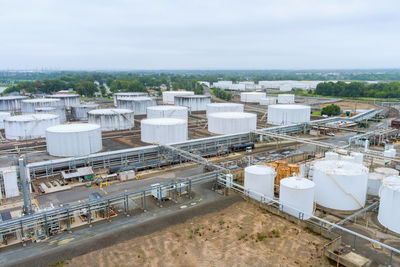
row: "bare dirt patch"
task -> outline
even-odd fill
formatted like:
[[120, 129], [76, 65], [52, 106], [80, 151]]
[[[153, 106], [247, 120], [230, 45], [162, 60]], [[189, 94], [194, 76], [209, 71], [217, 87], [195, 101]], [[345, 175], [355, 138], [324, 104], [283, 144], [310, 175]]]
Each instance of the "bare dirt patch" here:
[[310, 233], [302, 228], [279, 217], [268, 213], [248, 202], [240, 202], [220, 211], [191, 219], [181, 224], [175, 225], [158, 232], [136, 238], [74, 258], [66, 262], [67, 266], [330, 266], [322, 254], [322, 248], [328, 241], [320, 236]]
[[[339, 101], [341, 102], [332, 103], [339, 106], [343, 110], [354, 110], [367, 109], [376, 108], [376, 106], [372, 104], [362, 102], [352, 101]], [[331, 104], [325, 104], [321, 105], [316, 106], [318, 107], [324, 107], [329, 105]]]

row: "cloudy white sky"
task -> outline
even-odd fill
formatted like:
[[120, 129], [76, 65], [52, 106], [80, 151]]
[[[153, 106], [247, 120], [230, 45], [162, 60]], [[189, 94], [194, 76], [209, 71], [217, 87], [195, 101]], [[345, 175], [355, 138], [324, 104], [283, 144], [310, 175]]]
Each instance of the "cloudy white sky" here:
[[141, 1], [115, 0], [34, 0], [0, 0], [0, 69], [101, 69], [105, 70], [120, 69], [295, 69], [318, 68], [400, 68], [400, 1], [340, 0], [336, 1], [324, 0], [275, 0], [145, 0]]

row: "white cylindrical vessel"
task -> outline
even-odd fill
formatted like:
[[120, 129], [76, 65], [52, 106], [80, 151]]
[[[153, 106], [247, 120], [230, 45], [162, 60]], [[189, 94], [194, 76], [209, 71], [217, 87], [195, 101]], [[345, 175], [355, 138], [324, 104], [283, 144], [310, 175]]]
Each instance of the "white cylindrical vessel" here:
[[9, 117], [11, 117], [11, 114], [8, 112], [0, 112], [0, 129], [4, 129], [4, 120], [8, 118]]
[[240, 100], [241, 102], [250, 103], [259, 103], [259, 100], [262, 99], [266, 98], [266, 93], [260, 92], [242, 92], [240, 95]]
[[132, 110], [126, 109], [97, 109], [88, 112], [88, 122], [91, 124], [97, 124], [101, 126], [101, 131], [106, 131], [121, 130], [130, 129], [134, 127], [134, 114]]
[[354, 161], [360, 164], [363, 164], [363, 156], [365, 156], [361, 153], [355, 152], [351, 152], [350, 154], [354, 159]]
[[324, 207], [337, 210], [350, 211], [359, 209], [364, 207], [367, 193], [368, 175], [368, 169], [364, 166], [353, 161], [333, 160], [321, 160], [314, 163], [313, 174], [313, 180], [316, 185], [315, 191], [316, 202], [320, 205]]
[[243, 112], [244, 110], [244, 106], [243, 104], [231, 103], [211, 103], [206, 105], [206, 114], [207, 116], [213, 113], [226, 112]]
[[147, 108], [147, 119], [160, 118], [173, 118], [182, 119], [186, 121], [188, 120], [188, 109], [187, 107], [175, 106], [161, 105], [163, 106], [152, 106]]
[[95, 124], [78, 123], [68, 124], [53, 126], [46, 129], [46, 140], [47, 150], [50, 155], [63, 157], [76, 156], [85, 156], [100, 151], [102, 148], [102, 142], [101, 129], [99, 125]]
[[5, 134], [7, 139], [14, 140], [26, 140], [40, 138], [45, 137], [45, 131], [48, 127], [60, 124], [60, 121], [58, 115], [50, 114], [31, 114], [27, 115], [23, 115], [13, 116], [5, 119]]
[[262, 105], [273, 105], [277, 103], [277, 98], [273, 97], [265, 97], [267, 98], [263, 98], [259, 99], [259, 104]]
[[[283, 211], [291, 215], [305, 220], [310, 218], [313, 213], [314, 200], [315, 184], [314, 182], [304, 178], [298, 177], [291, 177], [280, 180], [280, 201], [283, 206]], [[302, 217], [300, 213], [303, 213]]]
[[5, 97], [0, 97], [0, 111], [16, 111], [21, 110], [21, 104], [22, 100], [29, 98], [25, 96], [3, 96]]
[[141, 121], [141, 140], [144, 142], [149, 143], [166, 144], [186, 141], [188, 132], [187, 128], [187, 121], [181, 119], [171, 118], [155, 118], [153, 119], [145, 119]]
[[52, 98], [38, 98], [36, 99], [30, 99], [22, 100], [22, 108], [21, 106], [22, 113], [34, 113], [36, 108], [45, 107], [58, 107], [62, 106], [60, 99]]
[[52, 114], [58, 115], [60, 120], [60, 123], [62, 123], [66, 122], [66, 109], [65, 111], [64, 107], [38, 107], [40, 108], [35, 108], [35, 113], [39, 113]]
[[157, 105], [156, 100], [152, 98], [148, 97], [126, 97], [117, 100], [117, 104], [118, 108], [127, 109], [129, 109], [133, 111], [135, 115], [139, 115], [146, 114], [146, 112], [147, 108], [153, 106]]
[[211, 98], [210, 96], [200, 95], [185, 95], [183, 96], [175, 96], [175, 105], [179, 106], [183, 106], [187, 107], [190, 111], [199, 111], [206, 110], [207, 106], [207, 104], [211, 103]]
[[387, 177], [395, 175], [395, 176], [399, 175], [399, 171], [395, 169], [385, 167], [381, 167], [379, 168], [375, 168], [374, 172], [373, 172], [369, 174], [368, 183], [368, 194], [375, 196], [379, 196], [379, 190], [382, 184], [382, 181]]
[[328, 160], [338, 160], [339, 158], [339, 157], [338, 153], [330, 151], [329, 151], [325, 153], [325, 159]]
[[257, 115], [252, 113], [238, 112], [222, 112], [218, 113], [213, 113], [208, 116], [208, 131], [212, 133], [219, 134], [232, 134], [237, 133], [248, 132], [256, 129], [257, 123]]
[[117, 100], [120, 99], [126, 98], [141, 97], [147, 97], [148, 95], [148, 93], [144, 92], [124, 92], [120, 93], [114, 93], [113, 96], [114, 102], [114, 106], [117, 106]]
[[[244, 188], [250, 191], [249, 196], [260, 201], [268, 202], [269, 200], [273, 199], [274, 191], [274, 183], [276, 172], [274, 168], [263, 165], [254, 165], [245, 168]], [[263, 196], [267, 197], [264, 199], [261, 197]]]
[[375, 167], [374, 172], [384, 175], [386, 177], [394, 175], [399, 175], [399, 171], [395, 169], [391, 168], [383, 167], [378, 167], [380, 168], [376, 168]]
[[295, 103], [295, 96], [292, 94], [278, 94], [278, 100], [277, 98], [278, 104], [291, 104]]
[[276, 125], [286, 125], [304, 123], [310, 121], [310, 106], [298, 105], [269, 105], [268, 108], [268, 115], [267, 120], [269, 124]]
[[183, 96], [194, 95], [194, 92], [192, 91], [164, 91], [162, 94], [163, 103], [166, 104], [175, 104], [175, 96]]
[[74, 105], [79, 105], [80, 101], [79, 95], [77, 94], [60, 94], [56, 95], [50, 95], [46, 96], [47, 98], [60, 99], [62, 105], [65, 109], [70, 110], [71, 106]]
[[400, 176], [391, 176], [384, 179], [380, 191], [380, 201], [378, 217], [379, 222], [390, 230], [396, 233], [400, 234], [400, 215], [399, 211], [400, 203]]
[[72, 105], [71, 108], [71, 116], [72, 120], [79, 121], [84, 121], [88, 120], [88, 112], [94, 110], [98, 108], [100, 106], [97, 104], [81, 104], [79, 105]]

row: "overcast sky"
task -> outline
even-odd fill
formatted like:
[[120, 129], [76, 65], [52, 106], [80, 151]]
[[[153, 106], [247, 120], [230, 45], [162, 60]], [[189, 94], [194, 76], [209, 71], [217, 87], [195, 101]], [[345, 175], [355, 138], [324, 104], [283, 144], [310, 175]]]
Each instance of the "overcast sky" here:
[[400, 1], [368, 0], [353, 1], [305, 0], [294, 1], [242, 0], [145, 0], [141, 1], [107, 0], [65, 0], [0, 0], [0, 69], [94, 69], [98, 70], [171, 69], [296, 69], [319, 68], [400, 68]]

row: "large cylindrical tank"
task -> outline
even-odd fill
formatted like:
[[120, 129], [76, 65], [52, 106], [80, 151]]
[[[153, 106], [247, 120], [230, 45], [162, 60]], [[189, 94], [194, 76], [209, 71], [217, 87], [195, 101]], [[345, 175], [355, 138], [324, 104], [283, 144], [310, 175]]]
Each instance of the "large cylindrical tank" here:
[[378, 217], [379, 222], [390, 230], [399, 234], [400, 234], [400, 215], [399, 211], [400, 203], [400, 176], [389, 176], [383, 180], [381, 189], [380, 190], [380, 201]]
[[208, 116], [208, 131], [212, 133], [219, 134], [232, 134], [237, 133], [248, 132], [256, 129], [257, 123], [257, 115], [252, 113], [238, 112], [222, 112], [218, 113], [213, 113]]
[[60, 121], [58, 115], [50, 114], [29, 114], [23, 115], [13, 116], [5, 119], [5, 134], [7, 139], [16, 140], [26, 140], [40, 138], [45, 137], [45, 131], [48, 127], [60, 124]]
[[117, 100], [120, 99], [126, 98], [141, 97], [147, 97], [148, 95], [148, 93], [144, 92], [124, 92], [120, 93], [114, 93], [113, 96], [114, 102], [114, 106], [117, 106]]
[[4, 120], [12, 115], [10, 114], [12, 113], [6, 112], [0, 112], [0, 129], [4, 129]]
[[262, 105], [273, 105], [277, 103], [277, 98], [273, 97], [265, 97], [267, 98], [263, 98], [259, 99], [259, 104]]
[[291, 104], [295, 103], [295, 96], [292, 94], [278, 94], [278, 104]]
[[56, 95], [50, 95], [46, 96], [47, 98], [60, 99], [62, 105], [65, 109], [70, 110], [71, 106], [74, 105], [79, 105], [80, 101], [79, 95], [77, 94], [60, 94]]
[[22, 113], [35, 113], [35, 109], [37, 108], [44, 107], [58, 107], [62, 106], [62, 103], [60, 99], [54, 98], [38, 98], [36, 99], [30, 99], [22, 100], [22, 101], [21, 107]]
[[240, 100], [241, 102], [250, 103], [259, 103], [259, 100], [265, 98], [266, 98], [266, 93], [262, 92], [242, 92], [240, 95]]
[[164, 91], [162, 94], [163, 103], [166, 104], [175, 104], [175, 96], [194, 95], [194, 92], [192, 91]]
[[58, 115], [60, 120], [60, 123], [64, 123], [66, 120], [66, 111], [64, 107], [38, 107], [40, 108], [35, 108], [35, 113], [39, 113], [52, 114]]
[[375, 168], [374, 172], [373, 172], [369, 174], [368, 183], [368, 194], [375, 196], [379, 196], [379, 190], [382, 184], [382, 181], [387, 177], [395, 175], [395, 176], [399, 175], [399, 171], [395, 169], [384, 167], [378, 167], [380, 168]]
[[91, 124], [97, 124], [101, 126], [101, 131], [106, 131], [121, 130], [130, 129], [134, 127], [134, 114], [132, 110], [128, 109], [97, 109], [88, 112], [88, 122]]
[[304, 178], [298, 177], [288, 177], [290, 178], [285, 178], [280, 181], [280, 201], [283, 205], [283, 211], [291, 215], [299, 218], [299, 213], [302, 212], [305, 220], [310, 218], [313, 213], [315, 187], [315, 183], [312, 181]]
[[21, 110], [21, 104], [22, 100], [29, 98], [25, 96], [3, 96], [5, 97], [0, 97], [0, 111], [16, 111]]
[[[271, 167], [263, 165], [254, 165], [245, 168], [244, 188], [247, 190], [250, 190], [263, 195], [267, 197], [266, 202], [271, 199], [273, 199], [274, 191], [274, 180], [276, 175], [276, 171]], [[260, 195], [252, 193], [248, 195], [253, 198], [261, 201], [262, 199]]]
[[50, 155], [63, 157], [88, 155], [100, 151], [102, 148], [102, 139], [100, 126], [96, 124], [76, 123], [68, 124], [53, 126], [46, 129], [46, 140], [47, 150]]
[[175, 96], [175, 105], [179, 106], [183, 106], [187, 107], [190, 111], [201, 111], [206, 110], [207, 106], [207, 104], [211, 103], [211, 98], [210, 96], [200, 95], [185, 95], [183, 96]]
[[161, 105], [159, 106], [152, 106], [147, 108], [147, 117], [148, 119], [157, 118], [173, 118], [182, 119], [186, 121], [188, 120], [188, 109], [187, 107], [177, 106]]
[[117, 100], [117, 104], [118, 108], [127, 109], [129, 109], [133, 111], [135, 115], [139, 115], [146, 114], [147, 107], [149, 107], [157, 105], [156, 100], [152, 98], [148, 97], [125, 97], [127, 98], [122, 98]]
[[320, 205], [331, 209], [347, 211], [357, 210], [364, 207], [367, 193], [368, 173], [368, 169], [364, 166], [355, 162], [339, 160], [321, 160], [314, 163], [313, 174], [313, 180], [316, 185], [315, 191], [316, 202]]
[[84, 121], [88, 120], [88, 113], [89, 111], [97, 109], [99, 106], [98, 104], [82, 104], [78, 105], [72, 105], [71, 108], [71, 119], [77, 121]]
[[226, 112], [243, 112], [244, 110], [244, 106], [243, 104], [231, 103], [211, 103], [206, 105], [206, 114], [207, 116], [213, 113]]
[[267, 120], [269, 124], [276, 125], [286, 125], [302, 123], [310, 121], [310, 106], [300, 105], [269, 105], [268, 108], [268, 115]]
[[181, 119], [171, 118], [154, 118], [152, 119], [145, 119], [141, 121], [141, 140], [144, 142], [149, 143], [166, 144], [186, 141], [188, 132], [187, 128], [187, 121]]

